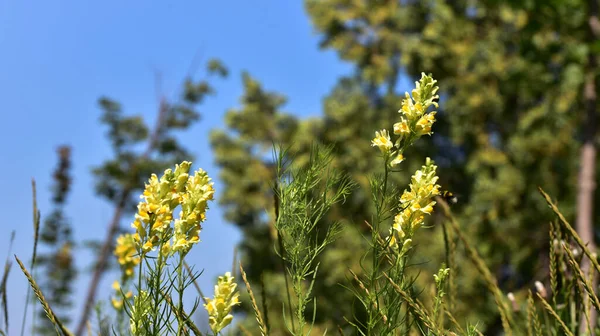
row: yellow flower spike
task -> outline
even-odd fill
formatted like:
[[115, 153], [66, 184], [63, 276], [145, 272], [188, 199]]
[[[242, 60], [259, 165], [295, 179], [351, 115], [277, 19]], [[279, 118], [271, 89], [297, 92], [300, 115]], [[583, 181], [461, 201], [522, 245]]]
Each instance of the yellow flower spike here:
[[405, 91], [405, 97], [402, 102], [402, 108], [398, 111], [402, 116], [400, 122], [393, 124], [394, 134], [404, 137], [412, 134], [417, 138], [425, 134], [431, 134], [432, 125], [435, 121], [435, 117], [436, 111], [431, 111], [430, 113], [426, 113], [431, 105], [437, 108], [438, 104], [434, 100], [440, 98], [436, 93], [439, 89], [436, 85], [437, 82], [430, 76], [422, 74], [421, 79], [415, 83], [416, 88], [411, 91], [412, 95]]
[[204, 298], [207, 302], [204, 306], [208, 313], [209, 317], [209, 324], [214, 334], [218, 334], [222, 329], [231, 323], [233, 317], [230, 313], [233, 307], [239, 303], [239, 294], [236, 289], [237, 285], [234, 281], [234, 279], [228, 271], [224, 276], [220, 276], [215, 287], [215, 296], [212, 300], [209, 298]]
[[186, 191], [182, 198], [180, 217], [174, 223], [173, 251], [178, 251], [185, 254], [191, 249], [192, 245], [199, 242], [200, 223], [205, 220], [205, 213], [207, 209], [207, 202], [212, 199], [214, 192], [213, 183], [204, 170], [198, 169], [193, 176], [189, 177], [186, 187]]
[[136, 245], [136, 240], [134, 234], [125, 234], [118, 237], [114, 253], [117, 257], [119, 263], [123, 272], [125, 273], [127, 277], [132, 275], [134, 270], [135, 266], [139, 264], [141, 260], [137, 254]]
[[166, 169], [163, 175], [159, 178], [153, 173], [146, 185], [142, 197], [143, 201], [138, 204], [138, 212], [136, 215], [136, 220], [132, 225], [135, 229], [140, 239], [136, 240], [140, 249], [145, 253], [155, 249], [159, 245], [172, 237], [170, 233], [173, 216], [173, 211], [184, 199], [183, 195], [189, 183], [190, 179], [188, 174], [191, 162], [185, 161], [180, 164], [175, 166], [175, 170], [170, 169]]
[[402, 244], [406, 239], [410, 239], [415, 231], [423, 225], [425, 219], [425, 215], [431, 214], [436, 203], [432, 198], [439, 194], [439, 187], [436, 183], [438, 179], [436, 172], [437, 166], [434, 165], [432, 160], [427, 157], [426, 163], [422, 168], [416, 171], [411, 178], [409, 189], [404, 191], [400, 198], [400, 203], [403, 210], [394, 217], [394, 223], [392, 227], [392, 234], [394, 234], [394, 240], [395, 244]]

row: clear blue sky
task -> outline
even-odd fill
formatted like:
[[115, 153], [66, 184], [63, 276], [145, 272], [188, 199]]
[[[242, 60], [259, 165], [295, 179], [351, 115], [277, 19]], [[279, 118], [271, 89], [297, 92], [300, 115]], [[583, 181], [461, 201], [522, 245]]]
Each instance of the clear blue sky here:
[[[74, 184], [66, 211], [73, 224], [77, 241], [104, 237], [106, 225], [112, 214], [111, 206], [94, 195], [90, 169], [112, 155], [103, 128], [99, 123], [98, 97], [106, 95], [120, 101], [127, 113], [141, 113], [152, 120], [156, 110], [154, 71], [162, 72], [164, 92], [176, 92], [180, 81], [184, 77], [195, 54], [199, 51], [204, 61], [212, 57], [219, 57], [230, 70], [230, 78], [216, 82], [217, 95], [201, 106], [202, 120], [181, 137], [196, 156], [194, 168], [203, 167], [216, 179], [218, 175], [208, 143], [209, 130], [223, 125], [223, 116], [226, 109], [237, 106], [242, 91], [240, 73], [246, 69], [266, 87], [287, 95], [290, 101], [285, 109], [300, 116], [317, 115], [321, 112], [321, 100], [332, 88], [339, 76], [350, 71], [349, 66], [340, 62], [335, 54], [318, 50], [318, 42], [300, 1], [141, 1], [69, 1], [65, 0], [43, 1], [0, 0], [0, 111], [1, 115], [0, 148], [0, 200], [3, 215], [0, 221], [0, 247], [7, 245], [10, 230], [16, 230], [14, 252], [23, 260], [30, 259], [32, 238], [30, 179], [35, 178], [38, 183], [38, 202], [43, 216], [49, 213], [51, 174], [57, 162], [56, 147], [61, 144], [72, 144]], [[191, 261], [206, 270], [199, 280], [206, 294], [211, 293], [214, 278], [231, 268], [232, 250], [241, 237], [236, 228], [223, 220], [221, 210], [213, 203], [201, 235], [202, 243], [192, 251]], [[19, 334], [27, 282], [18, 267], [13, 267], [9, 281], [10, 335]], [[77, 282], [76, 301], [73, 317], [77, 320], [89, 279], [88, 273], [82, 272]], [[90, 265], [93, 256], [81, 248], [76, 252], [77, 264], [82, 268]], [[107, 300], [114, 275], [106, 274], [99, 297]], [[0, 257], [5, 257], [6, 249], [0, 248]], [[127, 225], [131, 218], [125, 218], [122, 224]], [[217, 195], [221, 187], [217, 179]]]

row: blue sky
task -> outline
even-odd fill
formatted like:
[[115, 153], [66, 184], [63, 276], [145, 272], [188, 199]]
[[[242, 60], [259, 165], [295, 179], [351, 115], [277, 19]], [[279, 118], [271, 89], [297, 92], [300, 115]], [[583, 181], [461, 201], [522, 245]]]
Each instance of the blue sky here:
[[[242, 91], [240, 73], [246, 69], [267, 88], [288, 95], [289, 102], [285, 109], [300, 116], [318, 115], [321, 110], [321, 100], [332, 88], [339, 76], [350, 72], [349, 66], [340, 62], [335, 53], [318, 51], [318, 42], [300, 1], [144, 1], [140, 0], [120, 1], [38, 1], [0, 0], [0, 86], [2, 130], [0, 134], [0, 201], [2, 209], [0, 247], [8, 243], [10, 230], [17, 231], [13, 252], [25, 261], [30, 259], [32, 238], [30, 180], [36, 178], [38, 185], [38, 203], [43, 216], [50, 211], [50, 177], [57, 161], [56, 146], [69, 143], [73, 148], [73, 164], [74, 186], [69, 198], [67, 213], [73, 224], [77, 241], [104, 237], [106, 225], [112, 215], [112, 206], [94, 195], [90, 169], [112, 155], [103, 128], [99, 123], [98, 97], [106, 95], [121, 102], [126, 113], [140, 113], [152, 121], [157, 107], [154, 80], [156, 71], [162, 73], [162, 88], [166, 93], [176, 92], [194, 57], [198, 52], [203, 62], [212, 57], [220, 58], [230, 71], [230, 78], [214, 82], [218, 93], [199, 108], [203, 119], [180, 138], [196, 156], [194, 168], [203, 167], [215, 179], [218, 175], [208, 143], [209, 130], [222, 127], [225, 110], [237, 106]], [[213, 203], [201, 235], [202, 243], [191, 252], [191, 262], [206, 269], [199, 282], [206, 293], [211, 293], [214, 278], [231, 268], [233, 246], [241, 238], [236, 228], [223, 220], [221, 210]], [[9, 281], [10, 336], [19, 334], [27, 282], [18, 268], [13, 267]], [[82, 297], [88, 286], [89, 273], [82, 273], [77, 282], [75, 312], [80, 310]], [[76, 254], [78, 266], [90, 266], [93, 257], [82, 248]], [[114, 276], [107, 273], [101, 288], [99, 299], [107, 299]], [[4, 257], [7, 249], [1, 248], [0, 257]], [[130, 219], [125, 217], [122, 224], [127, 225]], [[221, 183], [217, 180], [217, 195]]]

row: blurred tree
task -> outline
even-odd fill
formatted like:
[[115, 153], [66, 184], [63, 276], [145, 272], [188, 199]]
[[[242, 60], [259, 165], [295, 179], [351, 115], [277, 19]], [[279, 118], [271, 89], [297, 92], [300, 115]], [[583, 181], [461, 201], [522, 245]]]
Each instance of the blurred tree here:
[[[38, 256], [36, 262], [38, 267], [35, 272], [43, 271], [41, 286], [47, 300], [53, 308], [59, 319], [65, 323], [70, 323], [71, 319], [68, 311], [73, 305], [71, 298], [73, 288], [72, 285], [77, 273], [72, 252], [74, 244], [71, 225], [64, 212], [64, 208], [72, 182], [72, 178], [70, 174], [71, 164], [71, 148], [67, 146], [60, 146], [57, 151], [59, 155], [58, 165], [53, 175], [54, 183], [52, 187], [53, 196], [52, 201], [54, 208], [51, 213], [47, 216], [41, 229], [39, 241], [41, 249], [47, 251]], [[40, 305], [35, 305], [39, 319], [35, 327], [36, 334], [49, 335], [55, 335], [54, 324], [47, 318], [45, 310]]]
[[[185, 160], [192, 160], [192, 156], [177, 140], [174, 133], [188, 128], [191, 124], [199, 119], [199, 112], [195, 109], [207, 96], [214, 93], [214, 89], [207, 80], [194, 81], [191, 77], [185, 80], [181, 97], [173, 102], [169, 101], [163, 96], [159, 96], [159, 105], [154, 127], [149, 128], [141, 116], [124, 117], [121, 105], [105, 96], [98, 101], [103, 111], [101, 121], [108, 126], [108, 134], [115, 156], [93, 170], [96, 180], [96, 192], [114, 204], [114, 212], [111, 220], [107, 227], [107, 234], [104, 241], [94, 244], [99, 250], [87, 295], [84, 301], [84, 307], [75, 334], [79, 336], [83, 334], [85, 326], [96, 299], [96, 292], [101, 278], [107, 267], [114, 248], [114, 242], [123, 215], [135, 211], [138, 201], [138, 196], [143, 189], [144, 183], [152, 173], [159, 173], [168, 167]], [[227, 75], [227, 69], [217, 60], [210, 60], [207, 65], [207, 73], [223, 77]]]
[[[280, 110], [286, 101], [278, 94], [265, 92], [256, 81], [244, 75], [245, 90], [241, 108], [228, 111], [226, 118], [227, 130], [214, 131], [212, 140], [225, 188], [220, 200], [226, 208], [226, 218], [241, 227], [245, 235], [242, 245], [244, 264], [253, 283], [264, 281], [273, 334], [284, 334], [285, 330], [275, 316], [281, 316], [282, 277], [274, 251], [263, 247], [273, 245], [270, 223], [272, 196], [268, 182], [274, 174], [268, 151], [273, 142], [293, 146], [295, 152], [304, 153], [312, 141], [335, 145], [335, 163], [350, 173], [363, 188], [331, 213], [332, 219], [346, 218], [345, 235], [323, 255], [317, 289], [317, 331], [347, 325], [341, 316], [362, 318], [359, 311], [353, 311], [352, 297], [336, 284], [346, 282], [348, 267], [357, 272], [361, 246], [360, 233], [366, 229], [362, 223], [370, 218], [371, 209], [367, 175], [377, 172], [376, 151], [369, 146], [375, 130], [389, 128], [399, 118], [396, 114], [404, 94], [398, 87], [404, 78], [416, 79], [420, 72], [431, 72], [441, 87], [440, 111], [430, 139], [421, 142], [408, 153], [396, 180], [403, 183], [427, 155], [433, 157], [440, 167], [441, 184], [462, 196], [456, 209], [464, 229], [496, 272], [499, 284], [505, 292], [526, 289], [535, 280], [544, 280], [547, 274], [546, 251], [548, 222], [552, 217], [536, 189], [541, 186], [558, 200], [565, 215], [571, 220], [575, 217], [578, 162], [578, 150], [581, 145], [584, 104], [583, 89], [589, 54], [599, 47], [588, 38], [588, 17], [595, 1], [569, 0], [481, 1], [306, 0], [306, 10], [321, 38], [321, 48], [336, 50], [341, 59], [354, 65], [354, 74], [340, 79], [333, 91], [324, 101], [322, 118], [298, 120]], [[501, 329], [493, 301], [471, 266], [462, 262], [458, 278], [456, 315], [478, 323], [485, 335], [494, 335]], [[439, 265], [444, 252], [438, 226], [419, 240], [429, 248], [417, 250], [424, 263], [421, 267], [423, 281], [416, 284], [423, 288]], [[591, 80], [596, 82], [596, 72], [590, 72]], [[598, 222], [598, 213], [591, 222]]]
[[[589, 28], [588, 40], [591, 47], [587, 52], [586, 72], [584, 89], [585, 115], [582, 140], [583, 144], [580, 156], [580, 164], [578, 180], [576, 229], [578, 233], [591, 250], [595, 250], [594, 233], [594, 218], [593, 207], [594, 203], [596, 159], [597, 153], [596, 145], [597, 127], [597, 92], [596, 79], [598, 70], [596, 52], [599, 45], [600, 29], [599, 10], [597, 0], [588, 0], [588, 20]], [[592, 331], [595, 327], [597, 318], [596, 309], [589, 309]], [[580, 333], [585, 334], [589, 333], [587, 323], [582, 319], [580, 325]], [[582, 265], [582, 270], [587, 273], [590, 267], [590, 259], [584, 258]], [[597, 287], [598, 280], [594, 277], [593, 281], [594, 287]]]

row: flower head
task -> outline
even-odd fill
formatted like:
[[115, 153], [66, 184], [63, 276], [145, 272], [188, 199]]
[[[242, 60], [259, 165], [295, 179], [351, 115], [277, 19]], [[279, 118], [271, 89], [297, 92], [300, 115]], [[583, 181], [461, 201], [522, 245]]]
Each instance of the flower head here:
[[138, 204], [138, 211], [131, 227], [135, 228], [138, 235], [140, 248], [145, 253], [153, 249], [170, 238], [171, 223], [173, 218], [173, 211], [182, 201], [187, 181], [189, 177], [188, 173], [191, 165], [189, 161], [184, 161], [180, 165], [176, 165], [174, 173], [172, 169], [166, 169], [163, 175], [160, 179], [154, 174], [152, 174], [141, 197], [144, 200]]
[[[410, 95], [407, 91], [402, 102], [402, 106], [398, 112], [401, 114], [400, 121], [393, 125], [393, 133], [399, 136], [393, 143], [387, 130], [377, 131], [375, 137], [372, 141], [372, 146], [378, 147], [386, 156], [386, 160], [391, 156], [396, 156], [396, 158], [389, 162], [390, 166], [394, 167], [404, 160], [403, 151], [421, 136], [432, 134], [432, 126], [436, 120], [435, 117], [436, 111], [429, 111], [430, 106], [439, 107], [435, 100], [439, 98], [437, 92], [439, 88], [436, 84], [438, 82], [429, 75], [422, 73], [419, 81], [415, 82], [415, 86]], [[398, 150], [393, 150], [394, 145]]]
[[[139, 249], [144, 253], [154, 250], [158, 245], [162, 246], [160, 253], [166, 255], [179, 251], [187, 253], [193, 244], [199, 242], [200, 223], [204, 221], [208, 201], [213, 199], [214, 190], [213, 184], [205, 171], [201, 169], [197, 170], [193, 176], [189, 176], [190, 162], [185, 161], [175, 166], [175, 170], [167, 169], [159, 179], [154, 173], [150, 178], [141, 197], [143, 201], [138, 204], [138, 211], [132, 225], [136, 230], [135, 238]], [[171, 225], [173, 221], [173, 212], [178, 206], [182, 206], [179, 218]]]
[[412, 176], [408, 191], [406, 189], [400, 198], [400, 207], [402, 210], [395, 216], [392, 228], [394, 236], [391, 242], [402, 241], [406, 238], [406, 235], [409, 239], [413, 232], [423, 224], [426, 215], [430, 215], [436, 202], [431, 199], [440, 194], [439, 185], [436, 184], [438, 179], [436, 172], [437, 167], [430, 158], [427, 158], [425, 165]]
[[400, 122], [394, 125], [394, 133], [399, 134], [403, 136], [407, 136], [412, 134], [418, 137], [425, 134], [431, 134], [431, 127], [435, 121], [435, 117], [436, 111], [427, 112], [430, 106], [438, 107], [438, 104], [434, 100], [440, 97], [436, 94], [439, 88], [436, 84], [438, 82], [429, 75], [422, 74], [421, 79], [415, 83], [415, 89], [412, 90], [412, 96], [405, 92], [405, 98], [402, 103], [402, 107], [399, 111], [403, 116]]
[[404, 157], [403, 154], [399, 153], [390, 163], [390, 166], [394, 167], [395, 166], [404, 161]]
[[237, 285], [234, 281], [234, 279], [228, 271], [224, 276], [220, 276], [215, 287], [215, 296], [213, 299], [205, 298], [207, 303], [204, 306], [208, 313], [209, 317], [209, 323], [212, 330], [215, 335], [232, 322], [233, 317], [230, 313], [232, 308], [239, 303], [239, 294], [236, 290]]
[[123, 234], [117, 238], [116, 246], [114, 253], [117, 257], [117, 259], [126, 278], [133, 276], [135, 266], [140, 263], [140, 257], [136, 249], [136, 242], [133, 234]]
[[192, 245], [199, 242], [199, 235], [201, 228], [201, 224], [205, 219], [205, 214], [208, 207], [207, 202], [213, 199], [214, 192], [213, 183], [204, 170], [200, 169], [194, 173], [194, 177], [190, 177], [186, 186], [186, 192], [182, 199], [180, 218], [175, 221], [174, 228], [173, 245], [172, 249], [175, 251], [181, 251], [186, 253], [190, 250]]
[[393, 143], [391, 141], [389, 134], [387, 130], [384, 129], [380, 131], [376, 131], [376, 133], [375, 137], [372, 141], [372, 146], [377, 147], [378, 147], [383, 154], [388, 154], [392, 148], [393, 147]]

